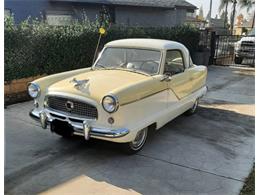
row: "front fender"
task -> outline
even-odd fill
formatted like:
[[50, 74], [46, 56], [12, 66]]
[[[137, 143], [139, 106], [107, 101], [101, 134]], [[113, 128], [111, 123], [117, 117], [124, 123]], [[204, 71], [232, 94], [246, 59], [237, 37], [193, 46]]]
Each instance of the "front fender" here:
[[167, 89], [167, 83], [161, 81], [162, 77], [162, 75], [159, 75], [151, 77], [149, 79], [143, 80], [130, 85], [126, 87], [118, 88], [110, 92], [118, 98], [120, 106], [121, 106], [140, 100], [158, 93]]
[[84, 68], [80, 69], [69, 71], [64, 72], [55, 74], [40, 78], [32, 82], [38, 84], [40, 87], [41, 93], [37, 100], [39, 102], [39, 106], [42, 106], [43, 104], [44, 99], [46, 92], [47, 94], [48, 88], [48, 87], [54, 83], [69, 77], [85, 72], [90, 71], [90, 68]]

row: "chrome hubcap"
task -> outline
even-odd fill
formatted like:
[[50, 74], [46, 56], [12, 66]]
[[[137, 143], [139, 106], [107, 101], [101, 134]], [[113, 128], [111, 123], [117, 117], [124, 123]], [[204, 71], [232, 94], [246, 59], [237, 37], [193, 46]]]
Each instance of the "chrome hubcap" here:
[[192, 108], [192, 112], [196, 112], [195, 111], [197, 108], [198, 104], [198, 100], [196, 100]]
[[140, 130], [137, 134], [135, 140], [131, 142], [131, 147], [133, 150], [137, 150], [141, 148], [143, 145], [146, 139], [147, 135], [147, 128]]

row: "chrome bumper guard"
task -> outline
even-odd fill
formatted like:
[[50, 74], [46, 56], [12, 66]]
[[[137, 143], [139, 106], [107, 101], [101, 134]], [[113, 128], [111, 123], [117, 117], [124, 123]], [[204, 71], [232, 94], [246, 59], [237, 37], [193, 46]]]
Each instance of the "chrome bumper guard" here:
[[91, 122], [92, 123], [94, 119], [89, 119], [72, 116], [69, 116], [65, 114], [48, 109], [45, 109], [41, 112], [40, 112], [33, 110], [29, 113], [30, 117], [39, 122], [40, 122], [43, 129], [46, 129], [49, 124], [54, 120], [58, 120], [67, 122], [73, 127], [74, 131], [73, 133], [76, 135], [84, 136], [87, 141], [90, 137], [97, 137], [116, 138], [121, 137], [127, 135], [129, 132], [129, 130], [124, 128], [117, 129], [99, 128], [91, 126]]

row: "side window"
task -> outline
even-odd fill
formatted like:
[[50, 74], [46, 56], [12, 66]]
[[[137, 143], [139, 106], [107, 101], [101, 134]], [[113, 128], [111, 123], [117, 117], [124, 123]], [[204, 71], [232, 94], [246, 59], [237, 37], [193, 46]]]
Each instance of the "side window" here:
[[58, 26], [69, 25], [72, 23], [72, 15], [68, 15], [62, 14], [64, 15], [58, 14], [47, 14], [46, 17], [47, 23], [50, 25]]
[[63, 26], [70, 25], [73, 21], [73, 12], [72, 12], [68, 10], [46, 10], [45, 13], [46, 18], [46, 22], [50, 25], [57, 26]]
[[181, 51], [177, 50], [169, 50], [171, 51], [167, 51], [165, 63], [164, 72], [165, 73], [172, 75], [180, 73], [184, 71], [184, 64], [183, 57]]
[[11, 15], [11, 10], [6, 8], [4, 10], [4, 17], [10, 17]]

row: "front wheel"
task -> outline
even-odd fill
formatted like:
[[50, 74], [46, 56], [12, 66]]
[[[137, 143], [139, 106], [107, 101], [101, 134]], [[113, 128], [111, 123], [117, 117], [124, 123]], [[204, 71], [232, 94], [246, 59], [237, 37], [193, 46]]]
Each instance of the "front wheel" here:
[[145, 143], [147, 139], [148, 132], [148, 128], [147, 127], [143, 129], [138, 132], [135, 138], [132, 142], [125, 143], [123, 147], [124, 151], [128, 154], [134, 154], [141, 150]]

